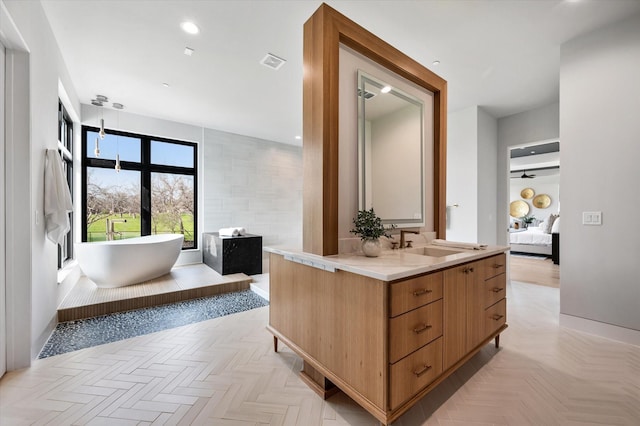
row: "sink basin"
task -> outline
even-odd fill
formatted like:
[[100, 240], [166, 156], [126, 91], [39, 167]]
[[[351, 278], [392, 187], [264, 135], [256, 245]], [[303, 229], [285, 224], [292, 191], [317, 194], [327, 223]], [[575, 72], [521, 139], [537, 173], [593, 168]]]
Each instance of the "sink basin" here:
[[419, 247], [415, 248], [404, 249], [408, 253], [416, 254], [433, 257], [443, 257], [464, 252], [463, 250], [451, 249], [447, 248], [425, 247]]

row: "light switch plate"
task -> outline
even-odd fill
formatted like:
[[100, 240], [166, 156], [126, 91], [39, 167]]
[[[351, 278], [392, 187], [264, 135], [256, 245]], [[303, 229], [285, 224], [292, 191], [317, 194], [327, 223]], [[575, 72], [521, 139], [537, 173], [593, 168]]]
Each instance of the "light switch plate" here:
[[602, 212], [583, 212], [582, 217], [582, 224], [585, 225], [602, 225]]

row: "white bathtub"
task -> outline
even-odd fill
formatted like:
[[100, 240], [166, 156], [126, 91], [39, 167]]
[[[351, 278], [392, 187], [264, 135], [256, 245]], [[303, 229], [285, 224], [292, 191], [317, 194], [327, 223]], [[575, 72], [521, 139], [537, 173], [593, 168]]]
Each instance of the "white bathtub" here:
[[176, 262], [182, 247], [184, 236], [180, 234], [163, 234], [111, 241], [84, 243], [75, 243], [75, 250], [76, 257], [84, 274], [99, 287], [106, 288], [121, 287], [138, 283], [158, 277], [168, 273]]

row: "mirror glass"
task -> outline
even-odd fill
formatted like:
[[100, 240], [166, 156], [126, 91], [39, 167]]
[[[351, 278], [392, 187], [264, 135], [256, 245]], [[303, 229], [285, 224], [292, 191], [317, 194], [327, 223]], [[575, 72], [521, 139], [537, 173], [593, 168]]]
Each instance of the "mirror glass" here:
[[395, 224], [400, 227], [411, 227], [424, 226], [424, 146], [423, 142], [424, 130], [424, 105], [421, 100], [359, 70], [358, 75], [358, 122], [359, 180], [359, 209], [373, 209], [385, 224]]

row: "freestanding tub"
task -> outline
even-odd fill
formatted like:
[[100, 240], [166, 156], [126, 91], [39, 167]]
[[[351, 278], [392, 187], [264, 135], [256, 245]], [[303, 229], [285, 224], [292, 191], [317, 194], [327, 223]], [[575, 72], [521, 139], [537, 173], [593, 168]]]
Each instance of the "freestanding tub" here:
[[110, 288], [127, 286], [155, 278], [168, 273], [176, 262], [182, 247], [184, 236], [180, 234], [162, 234], [112, 241], [81, 243], [75, 243], [75, 253], [80, 266], [84, 274], [100, 288]]

